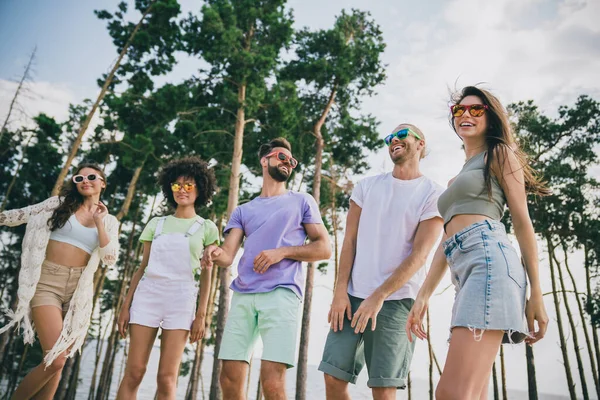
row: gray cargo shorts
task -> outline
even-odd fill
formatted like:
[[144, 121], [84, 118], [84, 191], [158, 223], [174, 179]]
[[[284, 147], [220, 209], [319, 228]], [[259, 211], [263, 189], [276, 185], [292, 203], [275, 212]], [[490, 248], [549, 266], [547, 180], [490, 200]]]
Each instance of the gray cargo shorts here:
[[[344, 325], [342, 330], [337, 332], [329, 331], [322, 360], [318, 369], [326, 374], [347, 382], [355, 383], [360, 372], [366, 363], [369, 378], [367, 385], [371, 387], [395, 387], [401, 389], [405, 388], [415, 345], [415, 341], [409, 342], [405, 329], [406, 319], [415, 300], [407, 299], [385, 301], [377, 317], [376, 331], [371, 331], [371, 320], [363, 333], [355, 334], [348, 319], [344, 317]], [[363, 300], [349, 295], [353, 316]]]

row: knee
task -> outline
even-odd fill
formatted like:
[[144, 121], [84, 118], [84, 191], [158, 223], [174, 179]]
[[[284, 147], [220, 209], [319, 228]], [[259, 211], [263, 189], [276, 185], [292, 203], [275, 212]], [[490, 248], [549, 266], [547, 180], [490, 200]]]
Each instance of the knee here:
[[240, 376], [227, 368], [223, 368], [220, 375], [220, 382], [222, 389], [226, 390], [231, 389], [237, 388], [242, 380]]
[[338, 391], [345, 390], [348, 384], [347, 382], [326, 373], [324, 374], [326, 389], [331, 390]]
[[175, 391], [177, 382], [177, 377], [171, 373], [164, 373], [160, 371], [158, 373], [157, 379], [158, 391], [161, 393], [172, 393]]
[[267, 395], [271, 395], [283, 392], [285, 387], [284, 380], [279, 377], [265, 377], [262, 381], [263, 390]]
[[45, 367], [45, 371], [53, 375], [58, 373], [59, 374], [61, 373], [66, 363], [66, 357], [61, 355], [50, 364], [49, 366]]
[[465, 393], [459, 393], [459, 390], [457, 390], [457, 386], [450, 387], [442, 382], [440, 382], [436, 389], [435, 396], [436, 400], [460, 400], [464, 398]]
[[129, 366], [126, 370], [125, 375], [123, 380], [127, 382], [129, 386], [136, 387], [140, 385], [146, 372], [147, 367], [144, 365], [135, 365]]

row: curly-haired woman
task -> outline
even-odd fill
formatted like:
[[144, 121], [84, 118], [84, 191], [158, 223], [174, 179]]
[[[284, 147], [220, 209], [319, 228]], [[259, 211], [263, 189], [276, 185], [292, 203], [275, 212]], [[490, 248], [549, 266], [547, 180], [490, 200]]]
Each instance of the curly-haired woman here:
[[[215, 189], [215, 177], [205, 162], [196, 157], [188, 157], [169, 162], [159, 172], [159, 183], [166, 200], [175, 210], [173, 215], [153, 218], [142, 232], [140, 240], [144, 245], [143, 257], [140, 268], [134, 274], [118, 320], [119, 331], [124, 338], [129, 327], [131, 338], [126, 370], [117, 395], [118, 399], [135, 399], [143, 378], [159, 326], [162, 328], [160, 358], [157, 381], [159, 398], [174, 399], [180, 362], [188, 336], [193, 344], [204, 336], [206, 311], [211, 278], [209, 271], [200, 273], [200, 260], [205, 247], [218, 241], [218, 231], [215, 224], [198, 216], [195, 211], [210, 200]], [[200, 301], [197, 308], [198, 290], [196, 280], [200, 280], [199, 289]]]
[[11, 321], [1, 329], [0, 334], [15, 325], [21, 324], [25, 343], [34, 343], [34, 326], [45, 355], [44, 362], [32, 370], [19, 385], [13, 395], [14, 399], [28, 399], [34, 397], [42, 399], [51, 399], [56, 391], [67, 356], [72, 356], [81, 348], [86, 336], [91, 316], [94, 290], [93, 278], [99, 264], [112, 265], [116, 262], [119, 250], [118, 235], [118, 221], [109, 213], [99, 197], [106, 186], [106, 178], [100, 167], [92, 162], [79, 165], [72, 179], [64, 185], [58, 197], [52, 197], [41, 203], [23, 208], [0, 213], [0, 225], [13, 226], [27, 224], [22, 246], [21, 267], [19, 275], [18, 302], [17, 309], [9, 314]]
[[[450, 265], [451, 276], [456, 292], [451, 321], [451, 336], [447, 358], [436, 393], [436, 399], [487, 399], [487, 386], [493, 363], [502, 342], [517, 343], [524, 340], [531, 345], [545, 336], [548, 320], [540, 287], [537, 246], [534, 230], [528, 211], [527, 194], [545, 195], [550, 192], [528, 163], [513, 136], [507, 114], [500, 101], [487, 90], [469, 86], [456, 95], [451, 107], [450, 120], [452, 127], [463, 142], [467, 160], [458, 175], [451, 181], [447, 190], [439, 197], [438, 208], [444, 220], [444, 240], [436, 252], [428, 275], [418, 294], [407, 320], [406, 331], [422, 339], [427, 336], [422, 327], [422, 321], [431, 295]], [[506, 205], [508, 207], [525, 266], [507, 236], [501, 220]], [[530, 296], [527, 300], [527, 279], [530, 285]]]

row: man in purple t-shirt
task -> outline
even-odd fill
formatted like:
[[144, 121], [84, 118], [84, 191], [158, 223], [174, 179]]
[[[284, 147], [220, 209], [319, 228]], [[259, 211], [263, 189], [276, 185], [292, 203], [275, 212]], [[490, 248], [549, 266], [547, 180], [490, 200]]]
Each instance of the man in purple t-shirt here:
[[[295, 365], [300, 303], [305, 280], [301, 261], [311, 262], [330, 258], [331, 251], [328, 233], [323, 224], [317, 204], [310, 194], [287, 191], [285, 183], [298, 163], [292, 156], [290, 143], [281, 137], [259, 147], [259, 156], [263, 174], [262, 195], [236, 208], [225, 229], [225, 240], [221, 247], [211, 245], [206, 248], [202, 262], [204, 267], [211, 267], [213, 262], [224, 267], [231, 265], [245, 236], [244, 252], [238, 264], [238, 275], [230, 287], [234, 292], [218, 358], [224, 361], [220, 380], [224, 399], [243, 399], [245, 395], [246, 376], [256, 340], [260, 334], [264, 345], [260, 377], [266, 399], [285, 399], [285, 370]], [[307, 236], [311, 241], [306, 244]]]

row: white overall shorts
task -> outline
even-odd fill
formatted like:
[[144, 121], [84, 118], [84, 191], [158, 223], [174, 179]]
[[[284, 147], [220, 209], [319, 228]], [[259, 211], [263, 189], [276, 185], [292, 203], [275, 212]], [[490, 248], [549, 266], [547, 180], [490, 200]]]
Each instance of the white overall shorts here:
[[130, 324], [136, 324], [156, 328], [160, 327], [167, 330], [190, 330], [195, 317], [198, 291], [198, 287], [194, 279], [193, 268], [190, 251], [190, 237], [203, 225], [204, 221], [200, 216], [186, 233], [161, 233], [166, 217], [158, 220], [152, 243], [148, 265], [145, 272], [136, 289], [130, 309]]

